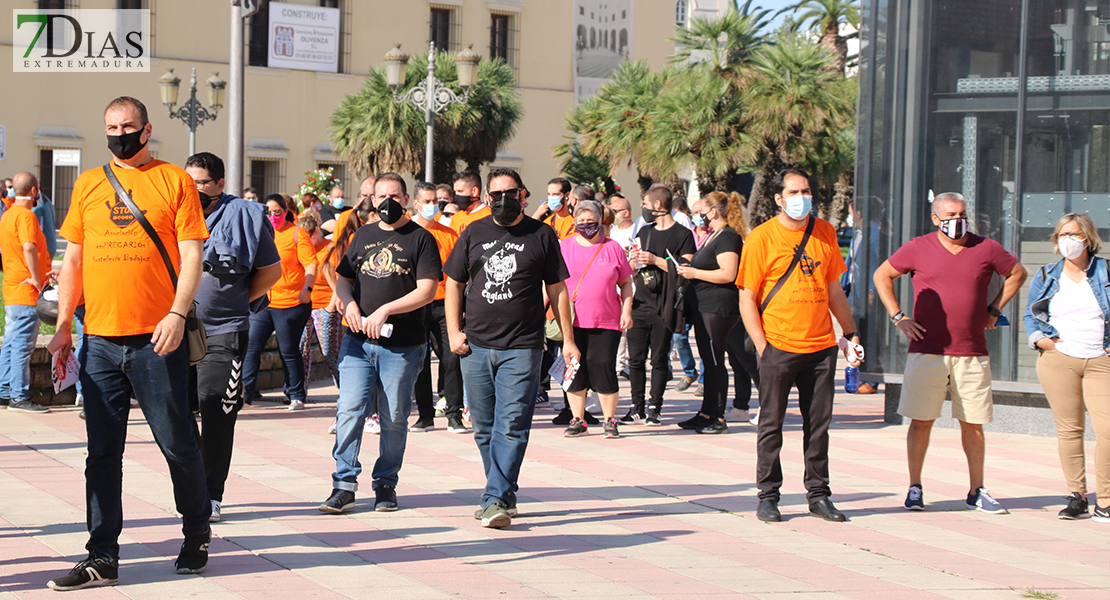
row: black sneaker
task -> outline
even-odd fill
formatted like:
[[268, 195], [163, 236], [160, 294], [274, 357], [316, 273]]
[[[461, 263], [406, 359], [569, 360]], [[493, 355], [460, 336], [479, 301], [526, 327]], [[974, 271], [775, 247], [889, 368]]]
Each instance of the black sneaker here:
[[644, 422], [645, 418], [645, 414], [642, 408], [638, 410], [635, 406], [631, 407], [626, 415], [620, 419], [620, 423], [631, 424], [640, 424]]
[[448, 423], [447, 430], [449, 433], [462, 434], [467, 433], [468, 431], [459, 414], [455, 414], [448, 417]]
[[655, 427], [661, 426], [660, 413], [659, 409], [655, 408], [648, 408], [647, 413], [645, 420], [645, 425]]
[[67, 575], [48, 581], [47, 588], [57, 591], [66, 591], [98, 586], [110, 586], [118, 583], [118, 564], [91, 554], [86, 559], [77, 563]]
[[33, 413], [45, 413], [50, 412], [48, 408], [37, 403], [31, 400], [24, 400], [16, 401], [12, 400], [6, 408], [10, 411]]
[[355, 505], [355, 495], [352, 491], [337, 489], [333, 489], [331, 496], [317, 508], [322, 512], [333, 514], [340, 514]]
[[1096, 522], [1105, 523], [1110, 523], [1110, 507], [1104, 508], [1099, 506], [1096, 499], [1095, 507], [1092, 514], [1092, 520]]
[[578, 437], [588, 435], [588, 430], [586, 422], [582, 419], [575, 417], [570, 423], [568, 428], [564, 431], [563, 436], [566, 437]]
[[709, 423], [696, 430], [698, 434], [724, 434], [731, 433], [726, 423], [718, 419], [712, 419]]
[[711, 419], [708, 418], [701, 415], [701, 413], [697, 413], [692, 417], [677, 424], [680, 428], [691, 430], [699, 429], [710, 423]]
[[585, 411], [584, 415], [584, 419], [588, 425], [597, 425], [601, 422], [593, 415], [589, 411]]
[[1086, 517], [1088, 516], [1089, 505], [1086, 497], [1078, 492], [1074, 492], [1067, 497], [1068, 505], [1057, 514], [1059, 518], [1065, 520], [1074, 520]]
[[605, 422], [603, 426], [603, 434], [605, 439], [615, 439], [620, 437], [618, 429], [618, 420], [614, 417], [610, 417]]
[[207, 566], [209, 545], [211, 537], [211, 531], [201, 535], [186, 537], [183, 543], [178, 557], [175, 564], [177, 574], [197, 574], [203, 572]]
[[551, 422], [556, 425], [569, 425], [573, 418], [573, 414], [569, 407], [564, 406], [557, 416], [553, 418]]
[[434, 419], [430, 418], [425, 419], [420, 419], [408, 428], [410, 432], [425, 432], [435, 430]]
[[397, 498], [394, 486], [386, 486], [382, 485], [375, 489], [375, 499], [374, 510], [378, 512], [390, 512], [398, 510]]

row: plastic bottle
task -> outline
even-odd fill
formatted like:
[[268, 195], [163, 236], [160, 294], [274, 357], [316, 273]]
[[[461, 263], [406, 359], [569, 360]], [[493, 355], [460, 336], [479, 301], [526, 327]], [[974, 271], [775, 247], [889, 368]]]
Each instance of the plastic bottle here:
[[859, 371], [858, 367], [849, 366], [845, 368], [845, 392], [854, 394], [858, 392], [859, 386]]

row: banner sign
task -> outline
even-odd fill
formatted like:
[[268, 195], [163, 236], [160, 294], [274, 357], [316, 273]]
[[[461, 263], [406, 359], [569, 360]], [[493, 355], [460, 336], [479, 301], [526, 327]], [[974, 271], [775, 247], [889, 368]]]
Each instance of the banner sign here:
[[13, 49], [12, 56], [14, 72], [150, 72], [150, 12], [145, 9], [13, 9]]
[[338, 71], [339, 53], [340, 9], [270, 2], [269, 7], [269, 35], [268, 66], [274, 68], [334, 72]]
[[575, 45], [574, 51], [575, 89], [576, 103], [595, 93], [602, 84], [609, 80], [621, 61], [631, 57], [632, 39], [632, 0], [573, 0], [573, 21]]

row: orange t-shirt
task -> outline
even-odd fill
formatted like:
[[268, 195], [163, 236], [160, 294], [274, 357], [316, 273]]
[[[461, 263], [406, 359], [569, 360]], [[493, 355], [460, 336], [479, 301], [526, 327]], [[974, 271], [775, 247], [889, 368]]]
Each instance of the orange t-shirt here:
[[460, 235], [471, 223], [492, 214], [489, 206], [483, 205], [480, 209], [474, 212], [459, 212], [452, 216], [450, 224], [450, 228]]
[[[316, 262], [320, 266], [311, 295], [312, 305], [312, 309], [319, 309], [326, 308], [330, 302], [333, 294], [332, 289], [323, 273], [323, 266], [325, 263], [330, 246], [329, 240], [323, 240], [320, 245], [315, 247]], [[333, 255], [332, 260], [333, 266], [338, 263], [337, 259], [342, 257], [337, 255]]]
[[35, 243], [39, 265], [40, 282], [45, 283], [47, 274], [51, 268], [51, 257], [47, 249], [45, 237], [33, 212], [24, 206], [14, 205], [0, 217], [0, 254], [2, 254], [4, 275], [2, 296], [5, 305], [35, 305], [39, 294], [30, 283], [22, 283], [31, 277], [31, 272], [24, 256], [23, 243]]
[[275, 241], [281, 261], [282, 277], [268, 292], [270, 307], [279, 309], [292, 308], [300, 304], [298, 297], [305, 284], [305, 267], [317, 264], [317, 253], [312, 243], [311, 234], [289, 223], [284, 229], [275, 231]]
[[[446, 263], [447, 259], [459, 238], [459, 234], [452, 229], [442, 225], [435, 221], [431, 221], [429, 225], [425, 229], [432, 234], [437, 244], [441, 260], [441, 263]], [[445, 278], [441, 278], [433, 302], [445, 299], [445, 287], [446, 285]]]
[[551, 226], [555, 231], [560, 240], [570, 237], [576, 233], [575, 223], [573, 215], [569, 214], [563, 218], [556, 213], [552, 213], [542, 221]]
[[[778, 349], [793, 353], [806, 354], [817, 352], [836, 345], [836, 341], [828, 301], [828, 285], [839, 285], [837, 281], [846, 268], [840, 253], [835, 230], [828, 222], [817, 218], [801, 261], [783, 286], [772, 299], [761, 318], [767, 341]], [[792, 262], [796, 247], [804, 235], [804, 228], [793, 230], [787, 228], [775, 217], [755, 228], [745, 240], [740, 265], [740, 287], [754, 291], [757, 307], [776, 284]]]
[[[122, 201], [118, 200], [102, 169], [98, 167], [82, 173], [74, 184], [70, 207], [59, 233], [70, 242], [82, 246], [83, 282], [86, 308], [85, 332], [101, 336], [124, 336], [151, 333], [172, 307], [175, 290], [166, 267], [156, 246]], [[208, 233], [195, 182], [182, 168], [159, 160], [152, 161], [136, 169], [113, 168], [114, 173], [159, 236], [175, 269], [180, 272], [179, 241], [207, 239]]]

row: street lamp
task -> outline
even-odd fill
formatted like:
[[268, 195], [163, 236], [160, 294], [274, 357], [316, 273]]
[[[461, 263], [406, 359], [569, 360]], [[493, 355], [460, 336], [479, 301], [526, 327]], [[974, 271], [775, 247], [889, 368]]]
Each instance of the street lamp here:
[[219, 110], [224, 104], [224, 98], [226, 83], [215, 73], [206, 82], [208, 90], [208, 102], [210, 111], [201, 105], [196, 98], [197, 87], [196, 68], [192, 69], [190, 85], [190, 99], [177, 110], [172, 109], [177, 103], [180, 79], [176, 76], [171, 67], [159, 80], [162, 103], [168, 108], [170, 118], [182, 120], [189, 127], [189, 157], [196, 153], [195, 135], [197, 127], [207, 121], [215, 119]]
[[458, 103], [463, 104], [468, 102], [470, 91], [476, 83], [478, 64], [481, 58], [469, 45], [455, 56], [458, 82], [463, 92], [461, 98], [435, 77], [435, 46], [434, 41], [430, 45], [427, 72], [427, 77], [405, 93], [399, 95], [398, 88], [404, 85], [409, 56], [400, 49], [399, 43], [384, 56], [386, 81], [392, 92], [395, 101], [400, 104], [408, 102], [425, 112], [425, 122], [427, 128], [425, 166], [425, 179], [431, 181], [433, 173], [434, 116], [452, 104]]

